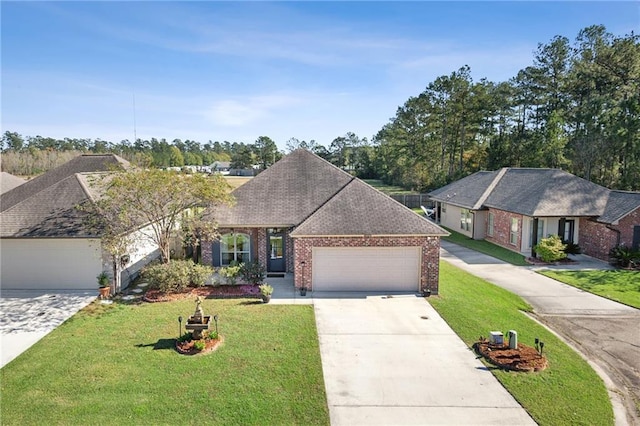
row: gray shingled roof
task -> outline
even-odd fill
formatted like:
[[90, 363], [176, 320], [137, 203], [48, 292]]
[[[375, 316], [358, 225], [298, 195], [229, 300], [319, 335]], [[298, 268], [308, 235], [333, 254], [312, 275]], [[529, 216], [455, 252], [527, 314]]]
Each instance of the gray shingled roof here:
[[128, 167], [128, 162], [115, 155], [82, 155], [0, 196], [0, 237], [92, 237], [96, 235], [86, 228], [82, 219], [83, 213], [76, 209], [77, 205], [92, 198], [83, 181], [82, 173], [108, 171], [120, 166]]
[[0, 174], [0, 193], [4, 193], [17, 187], [26, 182], [26, 180], [3, 171]]
[[339, 192], [300, 225], [291, 233], [291, 237], [308, 236], [359, 235], [433, 235], [444, 236], [449, 234], [438, 226], [413, 212], [401, 204], [358, 179], [353, 179], [346, 187]]
[[599, 216], [604, 212], [609, 192], [606, 188], [558, 169], [509, 168], [484, 203], [485, 206], [522, 214], [529, 216]]
[[498, 174], [498, 171], [480, 171], [444, 186], [429, 193], [430, 198], [434, 200], [439, 201], [469, 209], [473, 209], [480, 199], [485, 191], [493, 182]]
[[639, 208], [640, 208], [640, 192], [630, 192], [611, 190], [604, 213], [598, 219], [598, 221], [611, 224], [621, 219], [628, 214]]
[[219, 206], [213, 210], [213, 217], [220, 226], [289, 227], [298, 225], [354, 178], [350, 175], [308, 151], [299, 149], [286, 156], [263, 172], [232, 192], [237, 204], [233, 206]]
[[[478, 172], [429, 193], [432, 199], [470, 209], [493, 208], [531, 216], [581, 216], [594, 217], [605, 215], [610, 207], [608, 203], [610, 190], [606, 188], [558, 169], [516, 168], [506, 168], [492, 172]], [[484, 193], [484, 200], [480, 200]]]
[[291, 236], [312, 235], [448, 235], [445, 231], [383, 194], [307, 150], [299, 149], [286, 156], [250, 181], [233, 191], [236, 202], [233, 207], [223, 206], [216, 207], [211, 216], [222, 227], [298, 227]]

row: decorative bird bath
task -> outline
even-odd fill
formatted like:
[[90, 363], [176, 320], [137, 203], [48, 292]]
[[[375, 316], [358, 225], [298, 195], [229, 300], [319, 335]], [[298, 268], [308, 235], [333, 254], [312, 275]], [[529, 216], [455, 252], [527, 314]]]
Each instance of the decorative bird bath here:
[[196, 309], [193, 315], [188, 317], [185, 327], [187, 331], [188, 330], [192, 332], [192, 336], [193, 340], [198, 340], [202, 339], [202, 332], [209, 329], [211, 321], [211, 316], [205, 316], [201, 307], [202, 301], [201, 297], [199, 295], [196, 299]]

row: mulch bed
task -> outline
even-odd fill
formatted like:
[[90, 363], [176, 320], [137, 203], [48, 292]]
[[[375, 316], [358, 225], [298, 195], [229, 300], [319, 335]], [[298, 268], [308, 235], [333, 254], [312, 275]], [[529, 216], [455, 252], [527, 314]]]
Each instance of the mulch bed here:
[[197, 355], [204, 354], [212, 352], [218, 348], [223, 342], [224, 338], [220, 336], [216, 339], [205, 339], [205, 347], [202, 351], [195, 349], [194, 345], [196, 341], [193, 340], [181, 342], [182, 341], [176, 341], [175, 347], [177, 352], [184, 355]]
[[536, 349], [529, 346], [518, 343], [517, 349], [510, 349], [508, 344], [500, 345], [495, 345], [486, 340], [479, 340], [472, 347], [490, 363], [502, 369], [521, 372], [525, 372], [542, 371], [548, 367], [548, 362], [544, 355], [540, 355]]
[[161, 302], [166, 302], [190, 298], [194, 298], [198, 296], [205, 298], [260, 298], [260, 291], [258, 286], [250, 285], [238, 285], [234, 286], [228, 285], [222, 285], [218, 286], [207, 286], [195, 288], [189, 288], [179, 292], [166, 293], [155, 289], [148, 290], [144, 295], [143, 300], [150, 303]]

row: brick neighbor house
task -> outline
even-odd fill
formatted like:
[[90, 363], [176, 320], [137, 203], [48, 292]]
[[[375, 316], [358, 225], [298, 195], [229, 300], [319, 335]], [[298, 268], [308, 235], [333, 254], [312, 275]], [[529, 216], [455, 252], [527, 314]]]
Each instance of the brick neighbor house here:
[[640, 192], [630, 192], [611, 190], [558, 169], [512, 168], [503, 168], [496, 171], [484, 171], [478, 172], [429, 193], [431, 199], [436, 202], [436, 221], [444, 226], [475, 239], [483, 239], [520, 253], [534, 256], [533, 248], [539, 240], [550, 235], [558, 235], [565, 241], [579, 244], [585, 254], [607, 261], [610, 249], [620, 244], [637, 248], [640, 244]]
[[291, 153], [251, 180], [233, 191], [236, 202], [234, 206], [220, 206], [209, 212], [210, 218], [218, 223], [221, 236], [219, 241], [202, 242], [202, 262], [217, 267], [227, 265], [234, 261], [243, 262], [256, 260], [266, 267], [268, 273], [293, 273], [295, 286], [320, 291], [403, 291], [416, 292], [428, 289], [437, 295], [440, 237], [449, 233], [372, 187], [306, 150], [300, 149]]

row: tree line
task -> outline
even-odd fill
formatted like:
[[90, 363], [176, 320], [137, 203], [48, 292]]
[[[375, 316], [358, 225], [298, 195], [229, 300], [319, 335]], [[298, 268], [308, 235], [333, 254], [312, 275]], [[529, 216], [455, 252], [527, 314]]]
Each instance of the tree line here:
[[534, 54], [533, 64], [519, 71], [515, 77], [503, 82], [494, 82], [484, 79], [473, 82], [468, 65], [430, 83], [422, 93], [409, 99], [397, 109], [396, 115], [373, 137], [376, 148], [376, 174], [388, 182], [416, 189], [428, 189], [437, 187], [479, 170], [494, 170], [504, 166], [561, 168], [586, 179], [611, 188], [630, 190], [640, 190], [640, 45], [638, 36], [633, 34], [618, 37], [607, 32], [604, 26], [596, 25], [581, 30], [572, 44], [566, 37], [557, 36], [547, 43], [540, 43]]
[[[475, 82], [467, 65], [428, 84], [423, 92], [408, 99], [370, 141], [351, 132], [335, 138], [327, 147], [313, 140], [307, 141], [291, 138], [286, 143], [286, 151], [305, 148], [361, 178], [378, 178], [388, 183], [419, 191], [434, 189], [479, 170], [494, 170], [504, 166], [560, 168], [609, 188], [640, 191], [640, 38], [636, 35], [613, 36], [600, 24], [582, 29], [573, 42], [561, 35], [538, 45], [531, 64], [507, 81], [493, 82], [485, 78]], [[42, 172], [65, 155], [51, 153], [88, 152], [113, 152], [136, 164], [155, 167], [211, 164], [215, 161], [229, 161], [232, 168], [247, 168], [257, 164], [264, 170], [284, 155], [270, 137], [260, 136], [254, 143], [232, 142], [206, 142], [157, 139], [113, 142], [87, 139], [25, 137], [8, 131], [3, 134], [3, 170], [20, 175], [30, 175]]]
[[[280, 159], [284, 154], [273, 140], [267, 136], [259, 136], [254, 143], [232, 142], [209, 142], [202, 144], [198, 141], [175, 139], [171, 142], [164, 139], [152, 138], [148, 140], [139, 139], [132, 143], [128, 140], [123, 140], [117, 143], [100, 139], [56, 138], [37, 136], [24, 136], [15, 132], [5, 131], [2, 137], [2, 170], [19, 176], [32, 176], [45, 172], [66, 162], [78, 155], [85, 153], [114, 153], [137, 165], [156, 168], [179, 167], [188, 165], [207, 166], [217, 162], [229, 162], [231, 168], [244, 169], [256, 166], [261, 169], [265, 169]], [[291, 138], [286, 143], [287, 152], [300, 148], [308, 149], [339, 166], [356, 170], [352, 165], [354, 156], [349, 153], [367, 142], [366, 138], [362, 139], [350, 132], [343, 136], [336, 138], [328, 148], [313, 140], [307, 141]]]

